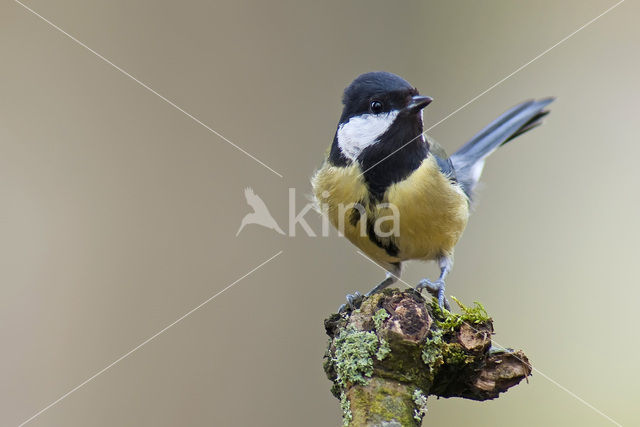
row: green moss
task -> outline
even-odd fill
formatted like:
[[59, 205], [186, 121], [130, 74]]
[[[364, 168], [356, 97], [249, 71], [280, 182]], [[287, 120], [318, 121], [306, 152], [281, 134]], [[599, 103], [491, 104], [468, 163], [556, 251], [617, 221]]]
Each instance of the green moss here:
[[391, 349], [388, 342], [385, 339], [381, 338], [380, 340], [380, 344], [377, 352], [376, 353], [376, 358], [380, 361], [384, 360], [387, 355], [391, 352]]
[[340, 401], [341, 407], [343, 414], [343, 426], [346, 427], [349, 425], [353, 417], [350, 407], [350, 402], [347, 398], [345, 393], [343, 391], [340, 396]]
[[337, 376], [336, 380], [341, 386], [345, 388], [350, 384], [367, 384], [367, 377], [371, 377], [373, 370], [373, 361], [372, 357], [378, 349], [379, 344], [377, 336], [373, 332], [360, 331], [356, 330], [353, 326], [349, 326], [341, 331], [339, 335], [335, 340], [335, 355], [333, 360]]
[[[422, 346], [422, 361], [428, 366], [431, 382], [431, 387], [427, 388], [430, 393], [437, 395], [445, 391], [453, 379], [462, 372], [470, 372], [476, 362], [475, 356], [464, 348], [457, 340], [456, 333], [464, 323], [475, 325], [490, 323], [491, 320], [482, 306], [477, 302], [474, 307], [469, 308], [461, 304], [458, 300], [453, 298], [461, 307], [463, 314], [456, 314], [439, 308], [437, 301], [433, 302], [432, 309], [434, 324], [429, 336]], [[437, 389], [433, 388], [434, 381], [437, 382]], [[420, 412], [415, 414], [420, 417]], [[415, 383], [418, 387], [421, 384]]]
[[385, 422], [395, 421], [399, 425], [410, 427], [418, 424], [414, 418], [414, 409], [415, 407], [411, 393], [412, 387], [402, 383], [379, 378], [375, 378], [366, 386], [357, 386], [351, 389], [349, 393], [354, 423], [358, 425], [385, 425]]
[[373, 319], [376, 331], [380, 330], [382, 326], [382, 323], [391, 316], [388, 313], [385, 309], [382, 308], [376, 312], [373, 317]]
[[482, 324], [491, 321], [491, 319], [483, 306], [478, 302], [474, 302], [474, 307], [468, 307], [463, 304], [456, 298], [452, 296], [452, 298], [458, 305], [463, 312], [462, 314], [455, 314], [445, 309], [441, 309], [435, 299], [432, 301], [433, 313], [436, 321], [439, 327], [446, 332], [452, 332], [460, 327], [465, 322], [472, 324]]
[[467, 354], [461, 345], [457, 343], [445, 343], [442, 347], [442, 355], [445, 363], [451, 365], [457, 365], [470, 363], [474, 360], [473, 356]]
[[425, 369], [421, 359], [421, 355], [423, 344], [421, 343], [402, 339], [402, 336], [390, 331], [385, 331], [384, 338], [387, 342], [391, 351], [376, 367], [377, 370], [376, 375], [395, 380], [399, 382], [417, 384], [425, 389], [429, 388], [428, 382], [432, 379], [427, 369]]
[[413, 395], [413, 401], [416, 407], [413, 417], [416, 421], [420, 423], [425, 415], [427, 411], [427, 396], [423, 393], [421, 389], [415, 388]]
[[477, 302], [473, 308], [466, 307], [454, 298], [464, 313], [456, 314], [439, 308], [437, 301], [432, 302], [432, 306], [435, 328], [430, 331], [430, 336], [424, 343], [422, 347], [422, 360], [428, 367], [431, 383], [438, 377], [439, 383], [443, 384], [443, 378], [448, 378], [451, 372], [458, 372], [462, 366], [474, 363], [475, 359], [473, 354], [468, 353], [462, 345], [458, 343], [454, 335], [463, 323], [476, 324], [483, 324], [491, 321], [484, 308]]
[[477, 302], [474, 302], [474, 307], [468, 307], [464, 305], [456, 298], [452, 296], [452, 298], [459, 306], [464, 312], [462, 316], [463, 320], [476, 324], [485, 323], [491, 320], [491, 319], [487, 312], [481, 303]]

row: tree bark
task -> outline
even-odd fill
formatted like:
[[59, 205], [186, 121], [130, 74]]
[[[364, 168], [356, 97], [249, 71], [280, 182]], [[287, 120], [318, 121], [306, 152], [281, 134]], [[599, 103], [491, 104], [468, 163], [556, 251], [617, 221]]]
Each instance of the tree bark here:
[[420, 426], [425, 415], [428, 396], [457, 397], [480, 401], [495, 398], [531, 374], [531, 366], [524, 352], [492, 347], [493, 322], [479, 303], [467, 308], [458, 302], [463, 314], [456, 314], [441, 310], [434, 301], [427, 302], [421, 295], [412, 290], [389, 289], [363, 300], [359, 309], [331, 315], [324, 323], [330, 339], [324, 361], [325, 372], [333, 383], [332, 392], [341, 402], [344, 426]]

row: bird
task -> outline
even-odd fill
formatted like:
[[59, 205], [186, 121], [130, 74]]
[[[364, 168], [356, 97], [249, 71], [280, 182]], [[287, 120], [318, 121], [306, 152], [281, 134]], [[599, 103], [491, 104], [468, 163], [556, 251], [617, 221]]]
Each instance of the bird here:
[[[441, 272], [437, 280], [421, 279], [415, 288], [419, 292], [425, 289], [436, 299], [440, 308], [451, 309], [445, 294], [445, 281], [453, 265], [454, 249], [466, 227], [475, 199], [474, 193], [488, 156], [498, 148], [539, 125], [549, 112], [545, 108], [556, 98], [550, 97], [522, 102], [505, 112], [469, 140], [450, 156], [424, 130], [423, 111], [434, 99], [423, 95], [403, 78], [393, 73], [378, 71], [361, 74], [345, 90], [342, 98], [343, 108], [332, 143], [321, 166], [312, 176], [311, 183], [316, 204], [329, 219], [332, 225], [364, 254], [386, 270], [386, 277], [364, 296], [369, 296], [381, 291], [399, 280], [403, 263], [410, 260], [435, 261]], [[358, 292], [348, 295], [340, 310], [354, 309], [364, 297]]]
[[252, 188], [246, 187], [244, 193], [248, 205], [253, 208], [254, 212], [246, 214], [243, 218], [240, 227], [236, 234], [236, 238], [247, 224], [257, 224], [273, 230], [281, 234], [285, 234], [272, 216], [263, 200], [254, 192]]

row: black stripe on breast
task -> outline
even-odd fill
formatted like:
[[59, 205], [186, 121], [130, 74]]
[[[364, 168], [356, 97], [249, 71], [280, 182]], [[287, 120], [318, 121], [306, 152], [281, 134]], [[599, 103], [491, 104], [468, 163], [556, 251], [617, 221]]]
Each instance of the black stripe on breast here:
[[380, 238], [375, 232], [374, 226], [374, 222], [368, 219], [366, 229], [369, 240], [379, 247], [385, 250], [388, 255], [393, 257], [397, 257], [399, 253], [399, 249], [390, 237]]
[[[380, 238], [375, 232], [375, 219], [367, 218], [366, 227], [367, 236], [371, 242], [380, 248], [385, 250], [385, 251], [389, 256], [396, 257], [399, 253], [399, 249], [391, 237]], [[361, 213], [357, 206], [365, 207], [364, 201], [360, 201], [351, 210], [349, 214], [349, 222], [351, 226], [356, 227], [362, 218]]]

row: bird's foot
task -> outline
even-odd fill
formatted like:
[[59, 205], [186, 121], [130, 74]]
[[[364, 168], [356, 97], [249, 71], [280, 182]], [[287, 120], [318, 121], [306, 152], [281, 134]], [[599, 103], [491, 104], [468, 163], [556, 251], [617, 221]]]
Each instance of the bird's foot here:
[[446, 298], [445, 293], [445, 284], [444, 280], [440, 279], [433, 282], [425, 278], [419, 281], [418, 286], [417, 284], [416, 289], [419, 293], [422, 289], [426, 289], [433, 297], [437, 298], [440, 309], [450, 310], [450, 306]]
[[348, 309], [352, 311], [358, 309], [361, 305], [363, 301], [364, 297], [360, 292], [356, 291], [355, 290], [354, 294], [347, 294], [346, 299], [347, 303], [341, 305], [338, 311], [340, 313], [345, 313]]

